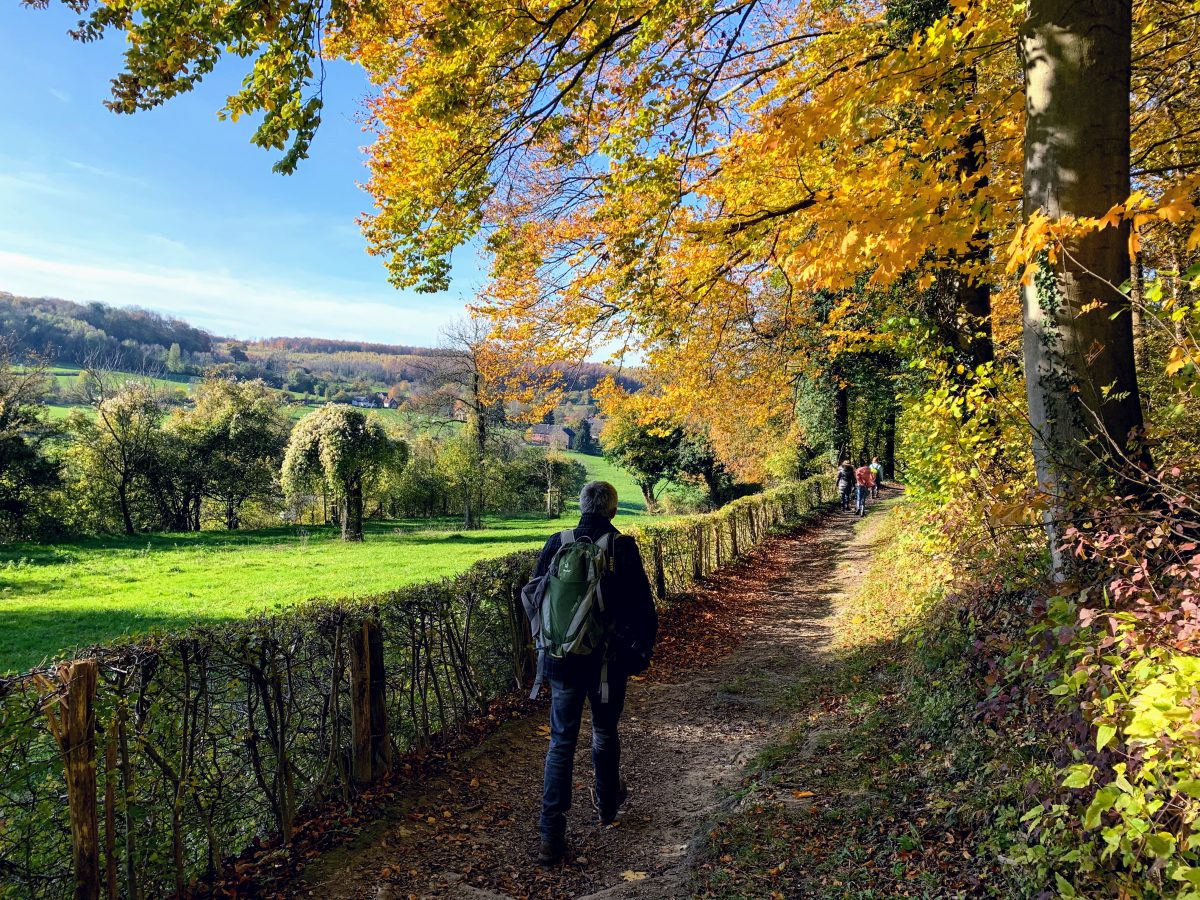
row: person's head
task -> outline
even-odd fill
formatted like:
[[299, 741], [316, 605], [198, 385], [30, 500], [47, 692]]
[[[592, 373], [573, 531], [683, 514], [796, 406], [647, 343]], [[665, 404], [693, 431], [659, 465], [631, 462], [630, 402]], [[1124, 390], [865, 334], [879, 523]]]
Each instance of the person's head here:
[[878, 463], [879, 461], [878, 457], [874, 456], [873, 458], [872, 456], [872, 463]]
[[842, 466], [849, 466], [850, 464], [850, 460], [848, 459], [843, 459], [841, 463]]
[[580, 493], [579, 504], [581, 514], [597, 514], [609, 519], [615, 518], [618, 507], [618, 497], [616, 489], [610, 483], [602, 481], [591, 481], [584, 485]]
[[865, 457], [860, 457], [859, 462], [859, 466], [862, 467], [867, 466], [867, 461]]

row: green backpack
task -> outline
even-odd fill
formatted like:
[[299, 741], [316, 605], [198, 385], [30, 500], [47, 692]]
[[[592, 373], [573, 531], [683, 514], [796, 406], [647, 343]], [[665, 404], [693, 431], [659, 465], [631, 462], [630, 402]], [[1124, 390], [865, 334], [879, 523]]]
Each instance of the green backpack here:
[[[595, 543], [586, 537], [576, 540], [573, 529], [561, 532], [561, 546], [555, 554], [545, 575], [530, 582], [522, 591], [522, 602], [530, 623], [538, 658], [537, 676], [529, 698], [536, 699], [542, 683], [545, 657], [564, 659], [571, 655], [588, 656], [606, 651], [612, 624], [606, 613], [601, 586], [601, 577], [612, 570], [611, 543], [612, 533], [606, 534]], [[601, 670], [601, 702], [608, 702], [607, 660]]]

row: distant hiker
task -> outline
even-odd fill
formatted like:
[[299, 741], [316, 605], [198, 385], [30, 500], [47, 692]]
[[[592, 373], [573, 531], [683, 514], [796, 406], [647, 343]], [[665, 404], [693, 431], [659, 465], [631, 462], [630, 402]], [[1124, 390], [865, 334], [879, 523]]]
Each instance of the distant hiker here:
[[869, 467], [871, 470], [873, 479], [872, 488], [872, 497], [876, 499], [879, 495], [879, 489], [882, 483], [883, 469], [878, 457], [874, 455]]
[[864, 458], [861, 458], [859, 467], [855, 470], [856, 488], [856, 513], [860, 516], [865, 514], [866, 503], [873, 484], [873, 476], [871, 468], [867, 465]]
[[851, 497], [855, 483], [855, 470], [848, 458], [841, 462], [837, 472], [837, 489], [843, 511], [849, 511], [851, 503]]
[[620, 772], [620, 743], [617, 726], [625, 701], [627, 676], [639, 674], [648, 667], [658, 624], [649, 582], [634, 538], [620, 535], [611, 522], [618, 510], [617, 492], [611, 484], [596, 480], [584, 485], [579, 499], [581, 518], [576, 528], [553, 535], [542, 548], [533, 579], [521, 592], [538, 651], [538, 671], [532, 695], [536, 696], [544, 678], [551, 686], [551, 744], [546, 758], [538, 862], [545, 866], [559, 862], [566, 850], [566, 815], [571, 806], [574, 758], [585, 700], [591, 705], [594, 782], [591, 801], [602, 825], [612, 825], [629, 792]]

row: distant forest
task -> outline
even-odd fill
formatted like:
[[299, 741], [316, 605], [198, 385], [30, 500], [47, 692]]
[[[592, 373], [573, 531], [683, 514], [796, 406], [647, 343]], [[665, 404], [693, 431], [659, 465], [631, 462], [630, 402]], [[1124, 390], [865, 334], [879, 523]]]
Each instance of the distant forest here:
[[11, 337], [19, 349], [50, 357], [56, 361], [79, 364], [100, 354], [108, 357], [117, 356], [132, 369], [144, 362], [147, 352], [156, 357], [169, 350], [172, 344], [178, 344], [181, 351], [193, 354], [211, 354], [215, 340], [210, 334], [185, 322], [143, 309], [111, 307], [100, 303], [79, 304], [61, 299], [20, 297], [0, 291], [0, 335]]
[[[425, 347], [311, 337], [273, 337], [257, 341], [245, 341], [215, 336], [180, 319], [136, 307], [115, 307], [96, 302], [82, 304], [55, 298], [31, 298], [0, 291], [0, 339], [9, 342], [14, 351], [33, 353], [47, 359], [52, 365], [81, 367], [94, 364], [130, 372], [166, 371], [176, 374], [200, 376], [216, 373], [241, 378], [260, 378], [273, 387], [329, 398], [348, 392], [404, 386], [407, 390], [424, 382], [428, 370], [423, 361], [438, 351]], [[565, 389], [570, 392], [590, 391], [615, 370], [602, 364], [584, 363], [563, 370]], [[624, 373], [616, 378], [625, 388], [636, 389], [641, 383]]]

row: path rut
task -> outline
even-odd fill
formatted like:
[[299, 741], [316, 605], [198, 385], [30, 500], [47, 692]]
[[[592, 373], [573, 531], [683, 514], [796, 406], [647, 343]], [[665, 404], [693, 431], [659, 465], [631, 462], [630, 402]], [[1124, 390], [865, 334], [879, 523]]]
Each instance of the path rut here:
[[549, 737], [545, 709], [507, 723], [475, 748], [456, 759], [444, 773], [397, 801], [349, 847], [328, 853], [311, 864], [287, 893], [331, 900], [411, 898], [638, 898], [642, 900], [688, 897], [689, 873], [698, 847], [716, 815], [734, 805], [745, 764], [788, 725], [774, 701], [825, 661], [831, 638], [837, 598], [866, 570], [877, 514], [864, 521], [836, 511], [805, 532], [774, 541], [747, 562], [713, 577], [703, 590], [732, 601], [710, 614], [734, 617], [742, 639], [717, 658], [693, 659], [675, 672], [656, 672], [631, 684], [622, 723], [623, 769], [632, 789], [631, 801], [617, 827], [601, 828], [594, 820], [586, 792], [592, 775], [586, 715], [576, 762], [574, 805], [570, 815], [570, 853], [563, 866], [543, 871], [535, 863], [542, 766]]

